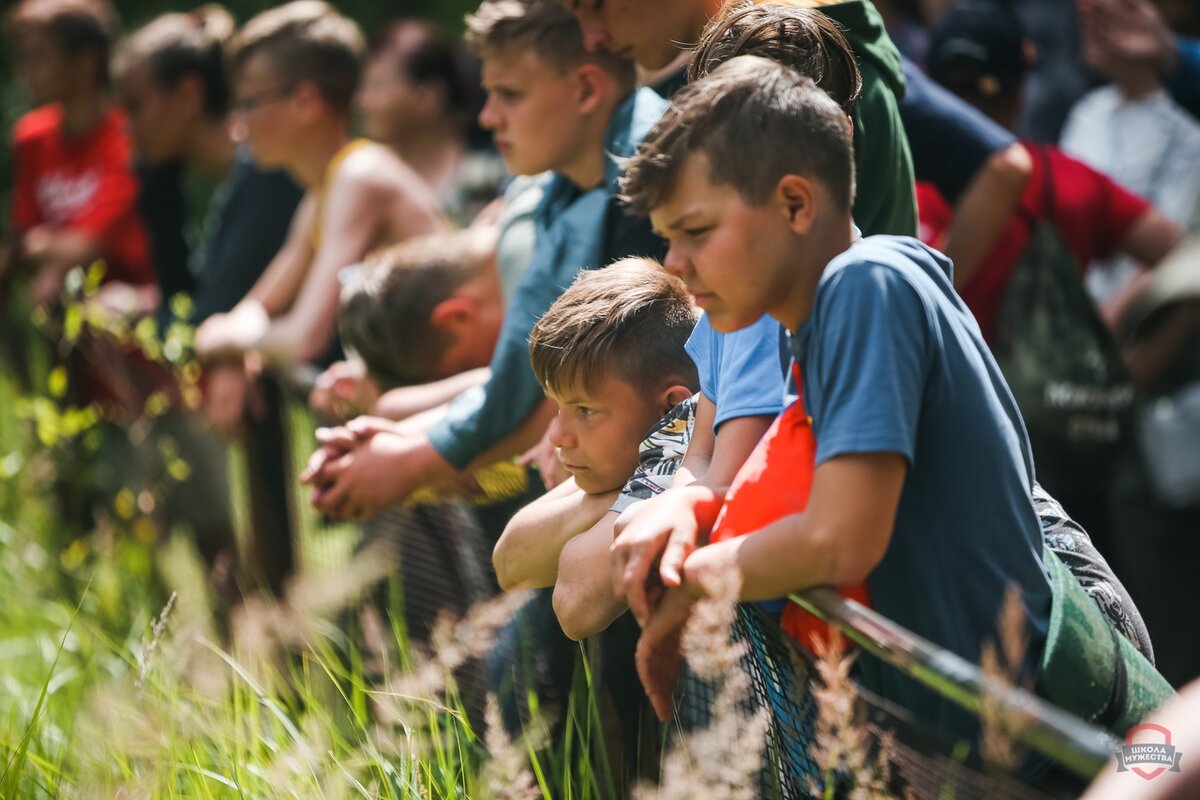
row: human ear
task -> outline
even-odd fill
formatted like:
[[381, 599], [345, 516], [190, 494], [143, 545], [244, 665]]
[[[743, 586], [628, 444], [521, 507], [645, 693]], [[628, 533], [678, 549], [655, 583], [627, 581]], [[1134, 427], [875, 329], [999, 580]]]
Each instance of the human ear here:
[[661, 405], [665, 413], [693, 395], [694, 391], [688, 387], [681, 384], [675, 384], [666, 389], [661, 395], [662, 401]]
[[789, 226], [796, 234], [803, 235], [808, 233], [811, 229], [817, 213], [817, 195], [813, 182], [804, 176], [790, 174], [782, 177], [777, 184], [772, 196], [772, 200], [785, 216]]
[[449, 331], [459, 328], [474, 321], [478, 315], [478, 310], [475, 305], [470, 299], [458, 295], [454, 295], [436, 304], [430, 315], [430, 323], [433, 327]]
[[591, 113], [601, 106], [606, 94], [606, 89], [611, 79], [603, 69], [594, 63], [585, 63], [575, 69], [577, 100], [581, 113], [586, 114]]

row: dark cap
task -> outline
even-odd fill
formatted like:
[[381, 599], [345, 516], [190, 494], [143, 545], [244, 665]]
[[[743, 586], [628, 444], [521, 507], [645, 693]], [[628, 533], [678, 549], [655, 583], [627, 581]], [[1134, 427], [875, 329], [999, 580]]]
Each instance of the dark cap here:
[[932, 33], [927, 59], [927, 71], [932, 78], [956, 94], [990, 98], [1015, 92], [1020, 85], [1029, 66], [1026, 50], [1024, 29], [1015, 11], [1006, 3], [999, 0], [969, 0], [950, 9], [943, 17]]

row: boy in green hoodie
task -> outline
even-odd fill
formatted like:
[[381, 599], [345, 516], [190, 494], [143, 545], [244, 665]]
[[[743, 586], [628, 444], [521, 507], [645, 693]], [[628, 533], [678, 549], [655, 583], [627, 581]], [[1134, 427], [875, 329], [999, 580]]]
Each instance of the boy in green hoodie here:
[[[914, 235], [916, 228], [913, 163], [897, 105], [905, 90], [900, 54], [886, 33], [882, 18], [871, 3], [860, 0], [828, 3], [815, 0], [774, 3], [773, 5], [820, 6], [820, 12], [840, 25], [858, 60], [863, 84], [854, 112], [856, 169], [862, 183], [852, 212], [856, 223], [866, 234]], [[754, 5], [748, 2], [727, 3], [722, 0], [659, 0], [652, 5], [634, 0], [567, 0], [580, 20], [588, 47], [604, 46], [612, 52], [634, 58], [645, 70], [659, 70], [669, 65], [681, 53], [675, 42], [688, 46], [698, 41], [710, 20], [720, 17], [720, 25]], [[764, 30], [762, 35], [781, 35]]]

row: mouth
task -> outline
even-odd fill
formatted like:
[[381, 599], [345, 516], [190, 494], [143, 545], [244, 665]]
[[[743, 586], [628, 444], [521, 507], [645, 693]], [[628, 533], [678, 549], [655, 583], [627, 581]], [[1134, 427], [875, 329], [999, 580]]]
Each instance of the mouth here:
[[508, 142], [504, 140], [494, 140], [494, 145], [497, 150], [502, 153], [509, 152], [507, 151], [511, 150], [512, 145]]
[[710, 302], [715, 298], [715, 294], [711, 292], [700, 292], [689, 289], [689, 294], [691, 294], [696, 305], [702, 308], [704, 307], [705, 303]]

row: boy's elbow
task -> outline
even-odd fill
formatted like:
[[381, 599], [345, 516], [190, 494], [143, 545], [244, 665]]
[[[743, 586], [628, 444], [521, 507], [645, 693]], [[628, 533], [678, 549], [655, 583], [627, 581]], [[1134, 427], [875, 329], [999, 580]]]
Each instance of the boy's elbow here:
[[511, 568], [511, 559], [507, 539], [503, 534], [493, 549], [492, 560], [494, 570], [500, 590], [508, 592], [518, 589], [518, 582]]
[[560, 580], [555, 586], [552, 597], [553, 608], [564, 634], [573, 641], [581, 641], [597, 632], [594, 620], [589, 619], [589, 607], [569, 583]]
[[869, 542], [854, 542], [854, 538], [831, 531], [821, 538], [824, 555], [826, 582], [836, 587], [849, 587], [864, 583], [879, 564], [886, 551], [886, 537], [882, 547]]

